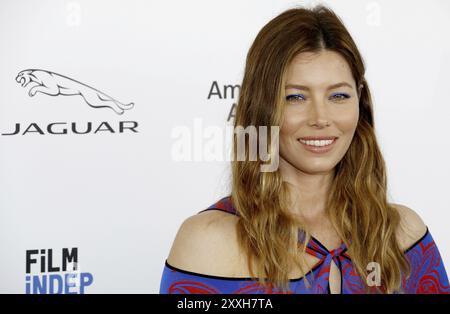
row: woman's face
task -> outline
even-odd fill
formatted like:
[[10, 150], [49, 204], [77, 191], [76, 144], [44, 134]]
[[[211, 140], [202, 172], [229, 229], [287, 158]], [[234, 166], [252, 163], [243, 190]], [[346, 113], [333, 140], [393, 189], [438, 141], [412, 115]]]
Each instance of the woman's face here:
[[300, 53], [293, 60], [287, 70], [285, 92], [286, 98], [282, 125], [280, 131], [280, 151], [281, 163], [286, 162], [297, 169], [307, 173], [313, 173], [328, 172], [333, 169], [345, 154], [352, 140], [356, 128], [359, 115], [359, 107], [358, 92], [349, 66], [341, 55], [332, 51], [324, 50], [318, 53]]

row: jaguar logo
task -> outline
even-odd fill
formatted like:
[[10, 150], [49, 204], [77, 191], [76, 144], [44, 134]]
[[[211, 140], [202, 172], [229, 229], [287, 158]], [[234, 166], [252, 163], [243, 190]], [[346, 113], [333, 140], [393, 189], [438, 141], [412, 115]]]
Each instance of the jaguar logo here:
[[53, 96], [63, 95], [67, 96], [80, 95], [88, 105], [94, 108], [109, 108], [121, 116], [125, 110], [133, 109], [134, 103], [132, 102], [127, 104], [120, 102], [112, 97], [92, 87], [73, 79], [60, 74], [44, 70], [36, 69], [27, 69], [18, 73], [16, 80], [23, 88], [28, 87], [29, 89], [28, 93], [31, 98], [37, 94], [35, 93], [41, 93]]

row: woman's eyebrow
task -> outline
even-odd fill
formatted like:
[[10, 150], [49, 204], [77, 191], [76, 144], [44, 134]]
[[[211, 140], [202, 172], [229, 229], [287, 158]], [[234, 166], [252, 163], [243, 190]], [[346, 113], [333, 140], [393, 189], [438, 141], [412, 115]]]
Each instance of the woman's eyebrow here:
[[[289, 83], [285, 85], [285, 89], [291, 88], [296, 89], [309, 91], [310, 89], [309, 87], [304, 85], [294, 84]], [[347, 86], [345, 87], [353, 88], [352, 85], [346, 82], [340, 82], [335, 84], [334, 84], [327, 87], [327, 90], [334, 89], [340, 87]]]

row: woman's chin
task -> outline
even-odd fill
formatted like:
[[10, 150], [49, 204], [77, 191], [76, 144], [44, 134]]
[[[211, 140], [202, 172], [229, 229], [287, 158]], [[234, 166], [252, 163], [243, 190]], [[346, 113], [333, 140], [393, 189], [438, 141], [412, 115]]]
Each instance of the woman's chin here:
[[306, 173], [312, 174], [327, 173], [333, 170], [336, 164], [331, 161], [323, 160], [312, 160], [310, 161], [303, 161], [299, 164], [297, 168], [302, 171]]

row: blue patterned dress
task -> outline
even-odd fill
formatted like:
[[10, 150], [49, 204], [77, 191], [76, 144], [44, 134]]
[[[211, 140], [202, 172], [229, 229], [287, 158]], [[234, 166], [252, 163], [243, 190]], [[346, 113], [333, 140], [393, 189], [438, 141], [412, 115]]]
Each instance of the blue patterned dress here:
[[[329, 280], [330, 270], [332, 260], [338, 267], [341, 274], [341, 294], [352, 294], [371, 293], [366, 291], [362, 279], [357, 273], [348, 254], [346, 245], [342, 242], [338, 248], [330, 251], [315, 238], [311, 237], [307, 245], [306, 252], [320, 259], [304, 277], [289, 280], [289, 291], [284, 291], [268, 287], [263, 287], [255, 278], [245, 277], [226, 277], [209, 275], [191, 272], [177, 268], [165, 262], [160, 285], [160, 294], [268, 294], [277, 293], [300, 294], [330, 294]], [[397, 293], [416, 294], [449, 294], [450, 290], [448, 278], [438, 249], [427, 227], [426, 233], [414, 244], [404, 252], [411, 266], [411, 275], [402, 281], [401, 290]], [[227, 196], [204, 210], [220, 210], [232, 214], [238, 215], [231, 201], [231, 197]], [[306, 277], [309, 283], [304, 282]]]

